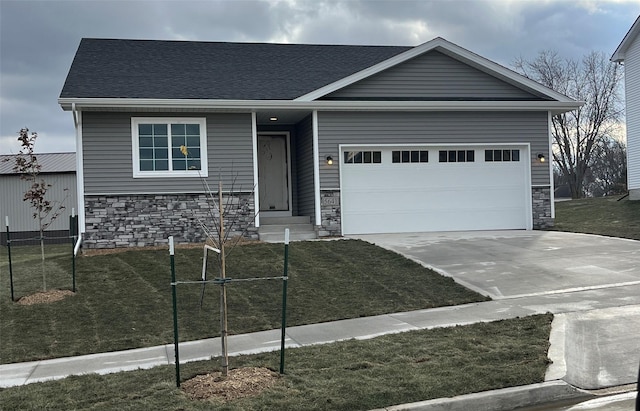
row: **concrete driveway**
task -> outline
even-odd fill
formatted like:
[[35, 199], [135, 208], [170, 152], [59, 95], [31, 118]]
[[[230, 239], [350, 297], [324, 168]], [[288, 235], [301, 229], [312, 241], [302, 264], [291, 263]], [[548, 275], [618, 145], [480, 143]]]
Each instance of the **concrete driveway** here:
[[629, 240], [592, 235], [547, 231], [506, 231], [449, 232], [396, 234], [377, 234], [352, 236], [400, 253], [454, 279], [465, 286], [494, 299], [514, 298], [636, 285], [640, 285], [640, 241]]
[[521, 315], [548, 312], [554, 313], [550, 342], [549, 356], [552, 361], [546, 376], [547, 381], [561, 379], [574, 386], [584, 389], [596, 389], [635, 383], [640, 359], [640, 340], [637, 335], [640, 328], [640, 241], [572, 233], [537, 231], [485, 231], [480, 232], [420, 233], [352, 236], [397, 252], [454, 279], [459, 283], [493, 299], [493, 303], [504, 304], [503, 313], [512, 312]]

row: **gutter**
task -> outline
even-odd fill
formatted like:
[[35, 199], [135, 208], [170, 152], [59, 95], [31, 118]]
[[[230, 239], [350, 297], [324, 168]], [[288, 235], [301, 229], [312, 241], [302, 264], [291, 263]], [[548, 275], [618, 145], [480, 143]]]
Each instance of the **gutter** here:
[[163, 109], [169, 111], [176, 108], [191, 110], [230, 112], [249, 112], [261, 110], [287, 109], [296, 110], [378, 111], [550, 111], [554, 114], [558, 114], [576, 109], [582, 106], [585, 102], [575, 101], [330, 101], [326, 100], [316, 101], [280, 100], [230, 100], [208, 99], [154, 99], [120, 98], [59, 98], [58, 102], [64, 110], [84, 110], [107, 111], [122, 111]]

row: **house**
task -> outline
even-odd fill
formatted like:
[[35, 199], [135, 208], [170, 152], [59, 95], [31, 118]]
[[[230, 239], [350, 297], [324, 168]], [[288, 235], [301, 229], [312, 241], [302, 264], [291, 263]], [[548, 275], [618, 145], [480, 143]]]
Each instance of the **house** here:
[[624, 63], [625, 73], [626, 121], [627, 137], [627, 169], [629, 197], [632, 200], [640, 200], [640, 17], [638, 17], [624, 38], [611, 57], [611, 61], [619, 63]]
[[[28, 202], [22, 200], [31, 183], [22, 179], [13, 169], [16, 155], [0, 155], [0, 213], [3, 229], [0, 235], [0, 244], [6, 245], [7, 236], [5, 226], [8, 218], [12, 239], [23, 239], [39, 237], [39, 226], [33, 215], [33, 211]], [[35, 155], [41, 167], [40, 175], [50, 186], [46, 195], [46, 199], [57, 204], [61, 203], [65, 208], [47, 229], [45, 236], [50, 238], [69, 236], [69, 217], [75, 207], [77, 210], [76, 183], [76, 158], [75, 153], [44, 153]], [[70, 241], [63, 238], [63, 242]]]
[[440, 37], [415, 47], [82, 39], [58, 100], [63, 110], [72, 111], [77, 133], [80, 225], [87, 247], [141, 246], [166, 243], [169, 234], [179, 241], [202, 241], [200, 222], [211, 214], [201, 178], [217, 191], [218, 180], [239, 205], [232, 216], [237, 233], [256, 238], [274, 223], [278, 229], [304, 220], [318, 237], [368, 233], [546, 228], [554, 223], [552, 170], [550, 164], [550, 116], [577, 108], [581, 104]]

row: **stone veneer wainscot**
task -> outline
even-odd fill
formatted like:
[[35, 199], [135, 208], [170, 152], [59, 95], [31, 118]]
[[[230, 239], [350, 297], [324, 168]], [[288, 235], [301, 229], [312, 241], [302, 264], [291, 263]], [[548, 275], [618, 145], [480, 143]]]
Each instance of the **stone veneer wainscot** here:
[[[205, 221], [210, 230], [216, 230], [211, 218], [219, 218], [216, 208], [205, 194], [168, 194], [166, 195], [147, 195], [85, 196], [85, 224], [86, 228], [83, 244], [85, 248], [103, 248], [157, 246], [168, 243], [168, 237], [173, 235], [176, 243], [204, 242], [206, 237], [199, 221]], [[229, 223], [233, 224], [229, 238], [240, 235], [256, 240], [258, 236], [253, 220], [254, 203], [252, 194], [236, 193], [232, 196], [224, 196], [224, 202], [233, 202], [225, 216], [225, 227], [229, 227]]]
[[326, 190], [321, 192], [321, 226], [318, 227], [318, 237], [341, 236], [341, 219], [340, 196], [340, 190]]
[[532, 187], [532, 204], [533, 226], [534, 229], [546, 229], [554, 226], [554, 220], [551, 214], [551, 189], [548, 187]]

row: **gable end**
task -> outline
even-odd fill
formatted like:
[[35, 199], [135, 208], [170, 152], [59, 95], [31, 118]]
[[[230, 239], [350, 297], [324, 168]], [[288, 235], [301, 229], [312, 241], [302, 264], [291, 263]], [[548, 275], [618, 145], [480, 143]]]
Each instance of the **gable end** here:
[[320, 99], [325, 100], [454, 100], [541, 101], [550, 99], [526, 91], [438, 51], [432, 50], [345, 87]]

